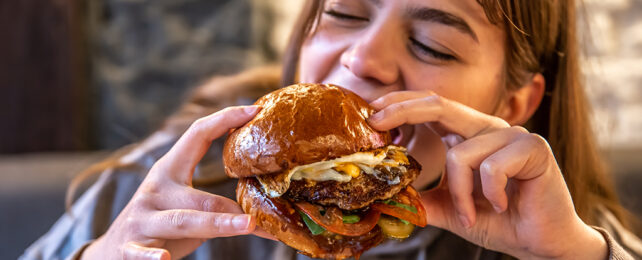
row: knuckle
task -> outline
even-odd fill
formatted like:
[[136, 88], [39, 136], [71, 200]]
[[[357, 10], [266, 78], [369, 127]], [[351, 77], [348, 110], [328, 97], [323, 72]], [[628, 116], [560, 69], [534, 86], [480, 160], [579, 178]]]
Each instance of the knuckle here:
[[200, 132], [204, 127], [206, 120], [207, 117], [203, 117], [195, 120], [190, 126], [189, 130], [192, 130], [189, 132]]
[[467, 158], [466, 154], [465, 147], [460, 145], [461, 146], [457, 146], [453, 147], [449, 150], [447, 152], [446, 156], [447, 162], [457, 164], [465, 163], [467, 162]]
[[446, 157], [447, 161], [452, 163], [457, 162], [461, 159], [460, 158], [459, 149], [456, 147], [454, 147], [447, 151]]
[[498, 128], [510, 128], [511, 126], [508, 122], [503, 119], [498, 117], [492, 116], [491, 119], [492, 126], [493, 125]]
[[202, 210], [202, 211], [209, 212], [215, 212], [217, 209], [217, 203], [213, 200], [209, 198], [203, 198], [202, 200], [201, 198], [199, 203]]
[[140, 223], [137, 218], [131, 215], [129, 215], [124, 219], [125, 225], [131, 228], [133, 228], [138, 227]]
[[431, 90], [430, 90], [424, 90], [424, 94], [425, 92], [426, 94], [432, 96], [437, 94], [433, 91]]
[[545, 138], [538, 134], [532, 133], [528, 135], [531, 141], [532, 141], [534, 145], [536, 145], [540, 147], [544, 147], [548, 148], [549, 146], [548, 142]]
[[164, 222], [171, 227], [178, 230], [182, 230], [186, 228], [187, 224], [186, 216], [183, 213], [179, 211], [175, 211], [167, 214], [165, 216]]
[[227, 225], [229, 225], [230, 219], [225, 216], [227, 215], [223, 214], [219, 214], [218, 216], [212, 218], [209, 222], [212, 223], [212, 226], [214, 233], [221, 233], [223, 229], [224, 230]]
[[385, 95], [378, 98], [377, 102], [380, 104], [390, 104], [393, 100], [393, 98], [389, 95]]
[[399, 102], [401, 103], [396, 103], [390, 106], [390, 111], [394, 113], [398, 113], [407, 109], [407, 104], [403, 103], [405, 102]]
[[446, 105], [446, 99], [440, 96], [433, 93], [429, 96], [424, 98], [423, 100], [429, 104], [432, 105], [434, 105], [442, 107], [445, 105]]
[[524, 137], [524, 141], [528, 146], [533, 148], [534, 149], [539, 152], [547, 152], [551, 151], [551, 149], [547, 140], [543, 137], [539, 135], [534, 133], [531, 133]]
[[520, 133], [529, 133], [529, 131], [525, 128], [522, 126], [512, 126], [511, 129]]
[[386, 118], [396, 118], [405, 113], [402, 112], [406, 109], [407, 105], [403, 103], [396, 103], [389, 106], [383, 110]]
[[143, 194], [149, 194], [153, 195], [160, 194], [164, 189], [163, 184], [161, 181], [154, 179], [149, 179], [142, 188], [143, 192]]
[[530, 134], [529, 135], [529, 139], [532, 144], [537, 152], [541, 154], [547, 154], [550, 159], [555, 160], [555, 158], [553, 154], [552, 149], [546, 139], [540, 135], [532, 133]]
[[481, 163], [480, 168], [480, 174], [485, 175], [489, 177], [493, 177], [501, 172], [500, 166], [501, 164], [497, 162], [497, 160], [492, 158], [488, 158]]
[[192, 123], [188, 129], [184, 134], [185, 135], [189, 138], [191, 138], [195, 137], [199, 135], [205, 131], [205, 118], [200, 118], [192, 122]]

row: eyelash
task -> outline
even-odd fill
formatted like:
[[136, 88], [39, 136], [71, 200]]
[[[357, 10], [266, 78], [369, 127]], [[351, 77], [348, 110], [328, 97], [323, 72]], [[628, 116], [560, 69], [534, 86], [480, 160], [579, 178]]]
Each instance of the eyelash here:
[[364, 21], [368, 21], [368, 19], [366, 18], [359, 17], [350, 15], [343, 13], [338, 12], [333, 10], [327, 10], [323, 13], [338, 19], [345, 20], [351, 20]]
[[412, 45], [419, 49], [419, 51], [431, 56], [437, 59], [448, 61], [456, 60], [456, 57], [452, 55], [446, 54], [435, 50], [425, 45], [419, 41], [411, 37], [411, 38], [408, 39], [410, 40]]
[[[449, 61], [456, 60], [455, 56], [443, 53], [435, 50], [425, 45], [419, 41], [411, 37], [409, 39], [414, 47], [418, 48], [420, 52], [421, 52], [437, 59], [445, 61]], [[323, 13], [333, 17], [334, 18], [342, 20], [368, 21], [368, 19], [360, 17], [350, 15], [332, 10], [327, 10]]]

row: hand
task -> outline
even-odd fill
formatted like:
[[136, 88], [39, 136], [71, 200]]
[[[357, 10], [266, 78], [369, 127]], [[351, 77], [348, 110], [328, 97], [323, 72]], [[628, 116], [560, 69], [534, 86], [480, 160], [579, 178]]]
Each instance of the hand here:
[[421, 193], [429, 224], [448, 230], [480, 246], [522, 258], [604, 259], [608, 256], [606, 243], [601, 234], [584, 223], [576, 214], [569, 192], [551, 149], [545, 139], [518, 126], [511, 126], [502, 119], [482, 113], [459, 103], [445, 99], [431, 92], [404, 91], [390, 93], [374, 101], [371, 105], [379, 111], [369, 119], [371, 125], [378, 130], [389, 130], [404, 124], [424, 124], [442, 136], [442, 140], [450, 140], [446, 158], [446, 172], [438, 188]]
[[269, 238], [269, 234], [255, 229], [255, 220], [249, 215], [245, 214], [236, 202], [224, 197], [197, 190], [192, 187], [192, 177], [195, 167], [207, 151], [213, 140], [221, 136], [231, 128], [239, 127], [254, 117], [260, 107], [249, 106], [245, 107], [230, 107], [196, 121], [167, 153], [156, 162], [130, 201], [111, 225], [106, 233], [89, 246], [82, 255], [83, 259], [179, 259], [192, 252], [205, 241], [210, 238], [243, 235], [252, 233]]

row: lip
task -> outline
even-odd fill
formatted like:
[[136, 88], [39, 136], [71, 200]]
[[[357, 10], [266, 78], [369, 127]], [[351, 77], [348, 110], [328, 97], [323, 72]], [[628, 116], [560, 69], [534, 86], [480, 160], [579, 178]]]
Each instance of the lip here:
[[393, 142], [394, 145], [406, 147], [410, 141], [412, 136], [414, 133], [414, 127], [411, 125], [403, 125], [398, 127], [391, 130], [391, 135]]

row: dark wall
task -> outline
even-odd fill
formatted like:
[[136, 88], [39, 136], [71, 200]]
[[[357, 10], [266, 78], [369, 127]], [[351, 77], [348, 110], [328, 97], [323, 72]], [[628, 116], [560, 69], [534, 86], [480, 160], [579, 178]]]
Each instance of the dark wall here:
[[33, 0], [1, 0], [0, 5], [0, 153], [9, 153], [54, 150], [74, 150], [85, 149], [89, 147], [87, 108], [87, 89], [82, 76], [83, 65], [81, 56], [82, 48], [81, 38], [76, 37], [80, 28], [72, 26], [77, 18], [77, 11], [71, 1]]
[[13, 153], [70, 150], [115, 149], [140, 140], [159, 127], [165, 118], [178, 108], [191, 89], [212, 76], [237, 72], [245, 68], [276, 61], [275, 52], [266, 44], [274, 21], [273, 13], [250, 0], [176, 0], [166, 1], [144, 0], [139, 1], [121, 0], [0, 0], [0, 153]]

